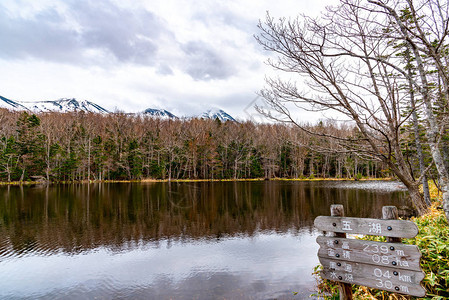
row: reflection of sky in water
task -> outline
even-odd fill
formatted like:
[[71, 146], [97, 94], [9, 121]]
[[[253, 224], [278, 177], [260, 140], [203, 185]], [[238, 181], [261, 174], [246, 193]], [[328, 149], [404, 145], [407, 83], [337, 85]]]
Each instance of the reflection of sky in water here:
[[300, 293], [293, 298], [303, 299], [313, 292], [314, 279], [311, 274], [318, 263], [317, 255], [318, 245], [315, 241], [316, 235], [305, 231], [295, 235], [290, 233], [282, 234], [271, 232], [259, 233], [251, 237], [240, 237], [224, 238], [219, 241], [213, 240], [194, 241], [186, 242], [160, 240], [157, 247], [152, 243], [131, 246], [121, 251], [114, 251], [101, 247], [75, 255], [57, 254], [46, 256], [35, 256], [31, 253], [19, 258], [7, 259], [0, 263], [0, 297], [9, 299], [14, 297], [47, 298], [111, 298], [167, 299], [171, 297], [175, 299], [247, 299], [292, 298], [295, 291]]
[[327, 188], [350, 189], [357, 189], [373, 191], [377, 193], [388, 193], [401, 191], [405, 191], [407, 189], [403, 183], [396, 181], [381, 181], [375, 180], [373, 181], [317, 181], [317, 185], [321, 187]]

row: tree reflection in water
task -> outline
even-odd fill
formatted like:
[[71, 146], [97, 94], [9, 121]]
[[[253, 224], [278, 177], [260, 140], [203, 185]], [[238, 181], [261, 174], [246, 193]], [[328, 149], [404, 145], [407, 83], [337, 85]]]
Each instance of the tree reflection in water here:
[[200, 239], [216, 239], [233, 236], [251, 236], [260, 231], [291, 232], [302, 230], [313, 230], [313, 219], [319, 215], [329, 215], [330, 204], [341, 203], [347, 210], [346, 215], [361, 217], [380, 217], [382, 205], [408, 206], [404, 192], [398, 191], [394, 193], [354, 188], [341, 188], [338, 183], [316, 182], [262, 181], [258, 182], [206, 182], [184, 183], [80, 184], [41, 186], [0, 187], [0, 258], [32, 252], [44, 254], [54, 252], [77, 253], [100, 246], [119, 251], [140, 242], [150, 242], [156, 245], [161, 239], [185, 242]]

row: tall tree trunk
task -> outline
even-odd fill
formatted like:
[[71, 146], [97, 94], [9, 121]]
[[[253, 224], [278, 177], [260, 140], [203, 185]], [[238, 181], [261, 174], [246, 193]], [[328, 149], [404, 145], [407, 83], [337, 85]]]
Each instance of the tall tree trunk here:
[[8, 178], [8, 182], [11, 182], [11, 176], [10, 163], [9, 165], [11, 158], [12, 157], [8, 157], [6, 168]]
[[433, 107], [429, 93], [429, 86], [427, 80], [424, 66], [420, 54], [415, 47], [412, 46], [415, 56], [419, 72], [421, 79], [422, 89], [421, 89], [425, 106], [425, 111], [429, 127], [426, 132], [428, 137], [431, 153], [438, 173], [439, 183], [442, 189], [443, 207], [447, 218], [449, 221], [449, 173], [445, 166], [442, 154], [439, 148], [439, 141], [440, 129], [433, 111]]
[[90, 181], [90, 176], [91, 170], [90, 172], [91, 162], [91, 143], [90, 136], [87, 138], [89, 139], [88, 142], [88, 159], [87, 174], [88, 172], [87, 177], [89, 183]]
[[[412, 84], [409, 80], [410, 98], [412, 113], [413, 123], [415, 139], [415, 143], [419, 162], [420, 173], [422, 177], [423, 193], [424, 199], [427, 205], [430, 206], [431, 202], [429, 188], [426, 174], [424, 173], [426, 168], [425, 166], [422, 148], [420, 137], [419, 126], [413, 90]], [[409, 76], [411, 76], [411, 71], [409, 68]], [[406, 59], [410, 60], [409, 55]]]
[[21, 183], [24, 179], [25, 171], [25, 167], [23, 167], [22, 172], [20, 179], [20, 181]]
[[408, 189], [409, 194], [412, 201], [414, 203], [419, 215], [421, 215], [427, 212], [428, 210], [427, 204], [426, 203], [422, 201], [422, 196], [418, 187], [419, 186], [414, 185], [413, 187], [409, 188]]
[[[406, 25], [399, 16], [395, 10], [384, 3], [379, 1], [368, 0], [368, 2], [372, 3], [384, 8], [396, 21], [403, 37], [409, 47], [413, 52], [414, 57], [416, 61], [418, 72], [420, 79], [420, 84], [419, 89], [422, 96], [425, 107], [425, 113], [427, 118], [428, 126], [426, 131], [432, 156], [438, 173], [439, 183], [442, 189], [443, 207], [447, 220], [449, 221], [449, 173], [445, 166], [442, 154], [439, 148], [439, 143], [440, 127], [436, 119], [433, 109], [432, 99], [430, 98], [429, 87], [426, 70], [419, 48], [410, 35]], [[441, 63], [437, 56], [432, 56], [437, 67], [440, 67]], [[414, 11], [413, 2], [408, 0], [409, 8]], [[447, 91], [447, 82], [443, 80]], [[414, 26], [419, 26], [416, 19]]]
[[314, 163], [313, 154], [312, 154], [310, 159], [309, 166], [309, 177], [314, 176]]

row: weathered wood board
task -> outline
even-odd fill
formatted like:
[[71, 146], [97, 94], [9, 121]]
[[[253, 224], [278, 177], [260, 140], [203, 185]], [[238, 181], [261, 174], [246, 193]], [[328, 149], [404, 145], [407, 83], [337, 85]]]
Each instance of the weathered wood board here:
[[353, 284], [361, 285], [381, 290], [385, 290], [391, 292], [405, 294], [423, 298], [427, 293], [420, 283], [425, 275], [423, 272], [412, 271], [387, 267], [352, 262], [340, 261], [319, 257], [320, 262], [323, 266], [323, 270], [321, 273], [322, 278], [330, 280]]
[[325, 216], [320, 216], [315, 219], [314, 223], [315, 227], [322, 231], [346, 233], [351, 234], [357, 234], [405, 238], [414, 238], [418, 233], [418, 229], [415, 223], [411, 221], [399, 220], [388, 220], [364, 218], [338, 217]]
[[318, 256], [339, 261], [356, 262], [408, 270], [421, 271], [420, 264], [421, 253], [416, 245], [409, 245], [398, 243], [389, 243], [370, 241], [334, 237], [317, 236], [317, 242], [320, 246]]

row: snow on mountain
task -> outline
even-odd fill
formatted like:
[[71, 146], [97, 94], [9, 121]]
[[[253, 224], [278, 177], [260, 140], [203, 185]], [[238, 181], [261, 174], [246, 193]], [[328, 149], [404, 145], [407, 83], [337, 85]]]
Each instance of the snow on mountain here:
[[148, 115], [155, 117], [172, 119], [176, 119], [179, 118], [170, 112], [164, 109], [156, 109], [148, 108], [142, 113]]
[[99, 113], [108, 113], [109, 111], [98, 105], [87, 100], [79, 101], [73, 98], [71, 99], [61, 99], [54, 101], [39, 101], [31, 102], [17, 101], [13, 101], [4, 97], [0, 96], [0, 107], [9, 109], [14, 110], [28, 110], [36, 112], [74, 112], [81, 111]]
[[26, 102], [21, 102], [26, 106], [32, 111], [43, 112], [76, 112], [81, 111], [97, 113], [108, 113], [109, 111], [98, 105], [87, 100], [79, 101], [74, 98], [68, 99], [63, 98], [55, 101], [48, 101]]
[[4, 97], [0, 96], [0, 108], [4, 108], [12, 110], [28, 110], [28, 108], [19, 103], [15, 101], [13, 101]]
[[[80, 111], [98, 113], [109, 113], [109, 111], [102, 107], [92, 102], [85, 100], [79, 101], [74, 98], [64, 98], [53, 101], [39, 101], [33, 102], [13, 101], [4, 97], [0, 96], [0, 108], [6, 108], [12, 110], [26, 110], [36, 112], [76, 112]], [[224, 111], [220, 109], [215, 108], [209, 110], [196, 117], [204, 119], [211, 119], [213, 120], [218, 119], [223, 122], [230, 121], [236, 121], [234, 118]], [[164, 119], [176, 119], [179, 117], [164, 109], [157, 109], [149, 108], [142, 112], [142, 114]]]
[[223, 122], [230, 121], [236, 121], [235, 119], [224, 111], [220, 109], [215, 109], [217, 108], [208, 110], [200, 115], [199, 118], [208, 119], [214, 119], [212, 120], [218, 119]]

